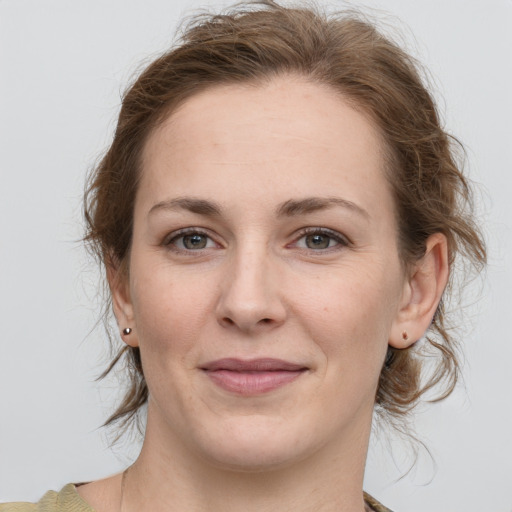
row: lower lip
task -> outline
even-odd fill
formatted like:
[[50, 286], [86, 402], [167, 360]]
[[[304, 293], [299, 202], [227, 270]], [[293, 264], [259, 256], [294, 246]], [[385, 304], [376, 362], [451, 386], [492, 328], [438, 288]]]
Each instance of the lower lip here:
[[302, 375], [305, 370], [291, 371], [264, 371], [244, 372], [224, 370], [217, 370], [213, 371], [205, 371], [209, 378], [217, 385], [223, 389], [238, 394], [248, 396], [266, 393], [284, 386], [292, 382]]

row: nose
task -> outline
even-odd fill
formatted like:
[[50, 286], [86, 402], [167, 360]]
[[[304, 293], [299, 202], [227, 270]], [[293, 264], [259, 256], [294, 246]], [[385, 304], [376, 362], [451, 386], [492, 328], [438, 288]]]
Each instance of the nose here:
[[277, 264], [262, 246], [256, 249], [240, 250], [227, 262], [216, 312], [218, 321], [223, 327], [237, 329], [248, 334], [255, 334], [273, 329], [283, 324], [286, 318], [286, 310], [284, 302], [281, 275]]

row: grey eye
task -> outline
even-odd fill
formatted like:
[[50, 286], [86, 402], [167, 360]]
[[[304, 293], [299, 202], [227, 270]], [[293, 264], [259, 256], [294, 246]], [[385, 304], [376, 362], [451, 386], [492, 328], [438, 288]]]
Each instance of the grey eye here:
[[208, 237], [204, 235], [197, 233], [193, 233], [195, 234], [186, 235], [182, 237], [182, 241], [184, 248], [191, 250], [198, 249], [202, 249], [206, 247], [208, 242]]
[[312, 249], [324, 249], [328, 248], [333, 240], [331, 236], [324, 234], [316, 233], [318, 234], [313, 234], [305, 236], [305, 243], [307, 248]]

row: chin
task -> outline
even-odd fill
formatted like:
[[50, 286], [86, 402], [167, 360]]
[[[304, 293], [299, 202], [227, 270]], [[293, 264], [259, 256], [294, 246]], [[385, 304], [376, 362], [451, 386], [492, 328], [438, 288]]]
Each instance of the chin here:
[[306, 446], [313, 443], [306, 443], [307, 436], [301, 435], [298, 429], [291, 429], [265, 418], [246, 417], [230, 422], [222, 428], [209, 431], [209, 435], [199, 441], [202, 453], [209, 463], [217, 467], [239, 472], [259, 472], [282, 469], [293, 464], [302, 459], [306, 458], [315, 450], [314, 446]]

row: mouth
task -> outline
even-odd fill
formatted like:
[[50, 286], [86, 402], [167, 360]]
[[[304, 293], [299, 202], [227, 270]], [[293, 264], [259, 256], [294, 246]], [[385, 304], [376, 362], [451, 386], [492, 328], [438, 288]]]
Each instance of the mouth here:
[[239, 395], [250, 396], [266, 393], [282, 387], [294, 381], [306, 372], [308, 368], [302, 365], [278, 359], [265, 358], [261, 359], [243, 360], [232, 358], [226, 358], [207, 363], [200, 368], [211, 380], [214, 384], [225, 390]]

